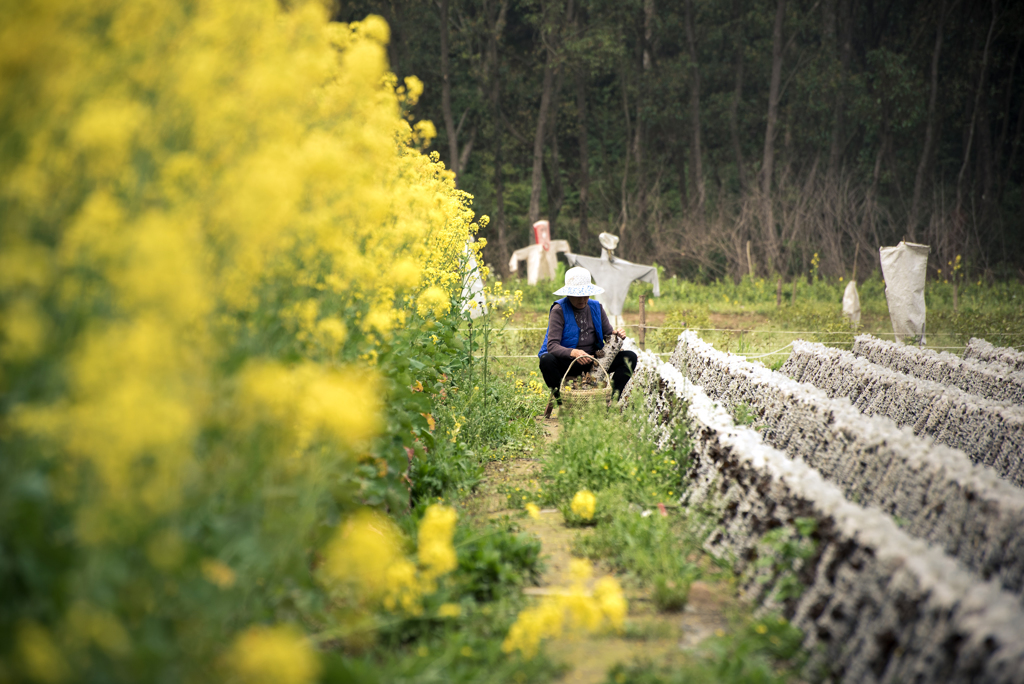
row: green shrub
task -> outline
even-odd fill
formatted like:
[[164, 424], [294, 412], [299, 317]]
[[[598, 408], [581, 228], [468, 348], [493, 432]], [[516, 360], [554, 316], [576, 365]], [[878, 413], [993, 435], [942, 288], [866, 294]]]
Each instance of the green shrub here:
[[455, 575], [456, 581], [461, 585], [463, 594], [472, 596], [478, 601], [489, 601], [517, 590], [526, 584], [536, 584], [544, 567], [540, 559], [541, 543], [535, 536], [521, 532], [517, 532], [513, 523], [504, 527], [490, 526], [475, 530], [458, 529], [455, 541], [458, 554], [458, 568]]
[[657, 667], [650, 663], [620, 664], [610, 670], [606, 680], [607, 684], [782, 684], [800, 681], [800, 672], [806, 662], [806, 652], [802, 650], [803, 633], [786, 620], [776, 616], [766, 616], [757, 620], [749, 620], [730, 633], [714, 637], [703, 643], [700, 657], [695, 661], [671, 667]]
[[[625, 500], [623, 487], [619, 486], [606, 492], [600, 499], [597, 527], [593, 534], [577, 538], [573, 545], [574, 553], [603, 562], [613, 570], [632, 576], [641, 586], [653, 586], [655, 602], [670, 605], [681, 597], [684, 604], [690, 582], [699, 575], [696, 566], [686, 560], [686, 555], [698, 547], [698, 540], [689, 535], [689, 527], [680, 523], [679, 514], [662, 513], [661, 506], [646, 508]], [[663, 586], [659, 589], [657, 585], [660, 580]]]
[[688, 578], [681, 578], [674, 576], [658, 575], [654, 580], [652, 595], [652, 599], [657, 609], [662, 612], [681, 612], [687, 603], [691, 583]]
[[682, 469], [679, 454], [686, 450], [658, 451], [653, 441], [643, 435], [650, 429], [639, 409], [629, 407], [621, 414], [617, 411], [595, 411], [566, 420], [557, 441], [552, 444], [543, 471], [547, 484], [541, 499], [546, 504], [557, 505], [570, 501], [577, 491], [586, 489], [597, 494], [614, 485], [621, 485], [624, 494], [630, 501], [649, 502], [668, 501], [679, 495]]

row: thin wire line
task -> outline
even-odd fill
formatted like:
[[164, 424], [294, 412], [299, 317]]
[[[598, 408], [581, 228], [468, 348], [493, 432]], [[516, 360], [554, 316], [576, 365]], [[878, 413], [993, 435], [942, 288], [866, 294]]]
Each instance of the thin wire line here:
[[[727, 352], [735, 355], [744, 356], [749, 359], [766, 357], [781, 353], [784, 350], [793, 345], [791, 343], [775, 351], [756, 355], [751, 352]], [[491, 355], [487, 358], [494, 359], [535, 359], [539, 357], [535, 354], [529, 355]], [[960, 347], [927, 347], [927, 349], [938, 350], [962, 350], [966, 348], [962, 346]], [[669, 356], [674, 352], [665, 352], [661, 353], [649, 352], [657, 356]], [[478, 359], [483, 359], [483, 355], [477, 356], [475, 355], [471, 358]]]
[[[823, 335], [827, 334], [836, 335], [844, 335], [853, 334], [857, 331], [788, 331], [716, 328], [694, 328], [651, 326], [644, 326], [645, 330], [690, 330], [694, 331], [746, 333], [759, 334], [790, 334]], [[520, 328], [508, 328], [492, 331], [492, 334], [500, 334], [506, 332], [535, 331], [544, 331], [548, 328], [538, 327], [524, 327]], [[1024, 335], [1024, 331], [1020, 332], [992, 332], [984, 334], [988, 336], [1009, 336]], [[962, 333], [940, 331], [936, 332], [927, 331], [925, 335], [938, 336], [948, 336], [959, 335]], [[897, 333], [878, 331], [869, 334], [877, 336], [883, 335], [893, 336]], [[628, 324], [624, 327], [633, 328], [639, 328], [640, 324]], [[971, 337], [979, 337], [979, 334], [966, 334]]]

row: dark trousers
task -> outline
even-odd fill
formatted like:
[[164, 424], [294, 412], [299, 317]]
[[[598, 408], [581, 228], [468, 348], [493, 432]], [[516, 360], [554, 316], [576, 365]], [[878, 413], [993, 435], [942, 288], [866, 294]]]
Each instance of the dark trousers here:
[[[550, 353], [545, 353], [540, 358], [540, 370], [545, 382], [556, 394], [564, 375], [568, 369], [570, 377], [575, 377], [590, 369], [593, 363], [586, 365], [577, 362], [569, 369], [572, 359], [559, 358]], [[620, 351], [613, 360], [608, 370], [612, 383], [613, 393], [620, 393], [627, 383], [637, 363], [637, 355], [631, 351]]]

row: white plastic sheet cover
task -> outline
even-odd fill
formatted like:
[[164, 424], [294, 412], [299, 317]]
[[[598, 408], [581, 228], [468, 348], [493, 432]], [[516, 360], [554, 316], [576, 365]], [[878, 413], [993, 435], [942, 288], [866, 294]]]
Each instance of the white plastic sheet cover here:
[[896, 247], [880, 247], [881, 266], [886, 287], [885, 292], [896, 342], [910, 341], [925, 344], [926, 309], [924, 295], [927, 262], [930, 246], [901, 241]]
[[[468, 312], [471, 319], [476, 319], [487, 312], [487, 308], [483, 284], [479, 267], [467, 241], [464, 251], [464, 255], [467, 259], [463, 282], [462, 296], [463, 304], [463, 312]], [[471, 302], [476, 302], [475, 306]]]
[[842, 311], [843, 315], [849, 318], [852, 324], [859, 325], [861, 317], [861, 307], [855, 281], [851, 280], [847, 285], [842, 300]]

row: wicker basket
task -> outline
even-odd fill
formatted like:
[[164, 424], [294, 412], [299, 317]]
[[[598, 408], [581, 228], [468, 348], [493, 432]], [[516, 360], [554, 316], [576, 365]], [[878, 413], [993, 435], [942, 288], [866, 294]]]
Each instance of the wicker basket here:
[[591, 408], [607, 405], [613, 392], [608, 372], [594, 361], [595, 369], [600, 369], [604, 375], [606, 384], [604, 388], [581, 390], [573, 390], [565, 388], [565, 383], [572, 366], [578, 361], [579, 357], [573, 359], [562, 378], [559, 389], [562, 405], [560, 415], [580, 414]]

